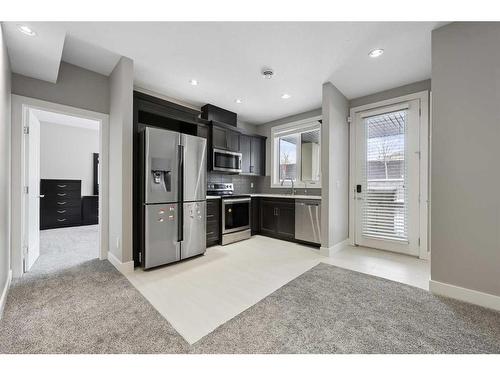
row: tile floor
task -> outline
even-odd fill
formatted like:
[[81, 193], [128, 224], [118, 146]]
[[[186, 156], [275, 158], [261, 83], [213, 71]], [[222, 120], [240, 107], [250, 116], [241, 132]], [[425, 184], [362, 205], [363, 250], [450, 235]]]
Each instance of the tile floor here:
[[205, 255], [172, 265], [148, 271], [138, 270], [126, 275], [131, 282], [172, 325], [190, 344], [194, 343], [217, 327], [240, 313], [301, 274], [321, 262], [389, 279], [428, 290], [429, 270], [428, 262], [407, 256], [376, 250], [349, 246], [329, 258], [320, 255], [317, 249], [297, 244], [254, 235], [251, 239], [226, 246], [217, 246], [209, 248]]

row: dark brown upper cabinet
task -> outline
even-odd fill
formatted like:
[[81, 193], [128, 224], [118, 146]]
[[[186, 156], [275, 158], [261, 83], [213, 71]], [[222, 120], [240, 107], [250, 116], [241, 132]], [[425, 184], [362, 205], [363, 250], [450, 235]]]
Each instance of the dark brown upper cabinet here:
[[213, 148], [221, 149], [226, 150], [233, 151], [237, 152], [240, 151], [240, 134], [235, 131], [221, 127], [213, 125], [212, 128], [212, 142]]
[[240, 151], [242, 154], [242, 170], [241, 174], [256, 175], [264, 175], [265, 169], [265, 138], [260, 137], [256, 136], [245, 135], [241, 134], [240, 137]]

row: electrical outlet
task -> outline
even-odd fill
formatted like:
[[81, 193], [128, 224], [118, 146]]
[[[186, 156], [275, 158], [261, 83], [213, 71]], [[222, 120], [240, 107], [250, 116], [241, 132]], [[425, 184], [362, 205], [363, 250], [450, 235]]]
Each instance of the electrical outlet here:
[[119, 249], [120, 247], [120, 238], [118, 237], [116, 237], [116, 249]]
[[250, 182], [250, 188], [253, 188], [254, 186], [253, 182]]

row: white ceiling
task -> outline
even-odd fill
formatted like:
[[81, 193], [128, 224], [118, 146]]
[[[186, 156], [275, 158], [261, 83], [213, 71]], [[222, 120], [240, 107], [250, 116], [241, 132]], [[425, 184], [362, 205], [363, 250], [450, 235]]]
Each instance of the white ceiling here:
[[[258, 124], [320, 107], [322, 83], [330, 81], [349, 99], [429, 78], [431, 71], [431, 30], [443, 24], [435, 22], [318, 22], [311, 23], [289, 22], [243, 22], [221, 23], [199, 22], [51, 22], [45, 23], [29, 23], [36, 31], [43, 30], [36, 39], [44, 39], [45, 30], [66, 30], [62, 60], [108, 76], [121, 55], [134, 60], [136, 86], [184, 101], [197, 107], [209, 103], [237, 112], [241, 121]], [[21, 38], [8, 33], [7, 39], [13, 70], [18, 72], [19, 54], [24, 50], [27, 37]], [[265, 81], [259, 73], [264, 66], [274, 68], [275, 78]], [[375, 48], [383, 48], [386, 52], [378, 59], [368, 58], [368, 52]], [[23, 71], [35, 73], [46, 68], [33, 61], [31, 69], [23, 68]], [[199, 86], [191, 86], [188, 81], [193, 78], [199, 81]], [[288, 92], [292, 97], [286, 101], [279, 97]], [[235, 98], [242, 98], [243, 104], [235, 104]]]
[[19, 32], [18, 25], [27, 25], [23, 22], [10, 22], [4, 24], [4, 29], [12, 71], [16, 73], [50, 82], [54, 84], [57, 80], [65, 36], [65, 30], [56, 25], [38, 24], [36, 27], [37, 37], [31, 37]]
[[64, 114], [60, 113], [36, 109], [32, 109], [31, 112], [41, 123], [47, 123], [68, 126], [77, 127], [94, 130], [98, 131], [99, 127], [99, 123], [98, 121]]

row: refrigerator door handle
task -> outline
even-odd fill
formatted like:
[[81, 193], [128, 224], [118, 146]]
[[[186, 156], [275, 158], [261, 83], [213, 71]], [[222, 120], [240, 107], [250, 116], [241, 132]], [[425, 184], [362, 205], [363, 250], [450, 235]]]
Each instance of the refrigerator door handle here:
[[184, 190], [184, 145], [178, 145], [178, 191], [179, 201], [178, 224], [178, 242], [183, 242], [183, 226], [184, 214], [183, 210]]

